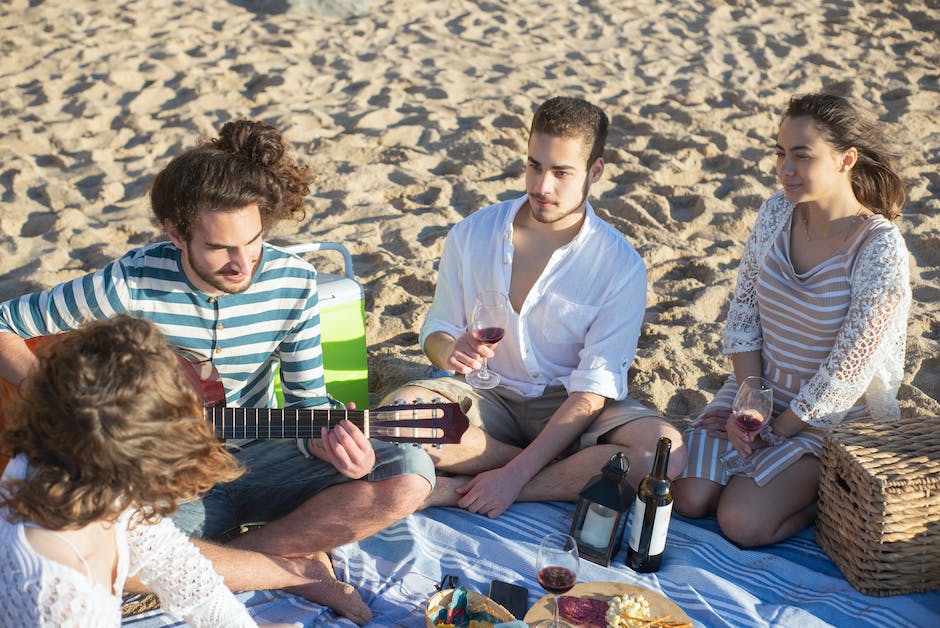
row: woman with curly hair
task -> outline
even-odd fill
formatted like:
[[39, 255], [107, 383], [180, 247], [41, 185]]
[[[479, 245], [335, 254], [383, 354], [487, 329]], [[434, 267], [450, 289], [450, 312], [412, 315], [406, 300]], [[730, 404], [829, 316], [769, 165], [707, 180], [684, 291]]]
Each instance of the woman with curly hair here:
[[[674, 488], [675, 508], [684, 516], [697, 517], [715, 513], [724, 535], [743, 547], [773, 544], [797, 533], [815, 520], [822, 441], [827, 430], [839, 423], [864, 419], [892, 420], [900, 416], [896, 397], [903, 374], [907, 316], [910, 308], [909, 257], [903, 238], [894, 223], [907, 197], [880, 128], [871, 116], [842, 96], [820, 93], [792, 98], [782, 116], [776, 145], [777, 175], [783, 188], [763, 203], [743, 253], [722, 339], [723, 352], [731, 355], [733, 373], [687, 434], [688, 464]], [[757, 432], [743, 430], [729, 410], [739, 384], [749, 377], [762, 377], [773, 391], [773, 411]], [[733, 450], [745, 458], [735, 462]]]
[[218, 481], [236, 479], [242, 470], [214, 437], [192, 386], [183, 378], [175, 356], [160, 331], [149, 321], [124, 315], [93, 323], [65, 337], [41, 354], [37, 371], [22, 383], [20, 402], [3, 437], [3, 450], [13, 455], [0, 483], [0, 625], [58, 626], [75, 625], [118, 626], [121, 621], [121, 595], [127, 575], [135, 574], [160, 597], [166, 610], [196, 626], [255, 626], [253, 620], [193, 544], [166, 517], [176, 510], [178, 502], [202, 494]]

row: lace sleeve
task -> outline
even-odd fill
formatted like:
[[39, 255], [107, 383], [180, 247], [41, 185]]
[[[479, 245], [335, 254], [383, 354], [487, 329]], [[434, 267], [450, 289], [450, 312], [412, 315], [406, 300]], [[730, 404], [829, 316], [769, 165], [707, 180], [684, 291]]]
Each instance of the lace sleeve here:
[[851, 303], [832, 350], [815, 375], [803, 385], [790, 405], [796, 416], [808, 424], [819, 427], [830, 427], [839, 423], [850, 408], [866, 391], [876, 369], [889, 362], [895, 369], [903, 369], [903, 356], [907, 314], [910, 306], [909, 263], [907, 251], [900, 233], [894, 228], [872, 238], [859, 254], [853, 273]]
[[735, 288], [733, 292], [722, 337], [722, 353], [731, 354], [760, 350], [762, 346], [762, 336], [757, 299], [757, 277], [764, 260], [778, 234], [792, 212], [794, 204], [787, 202], [782, 192], [778, 192], [765, 201], [761, 207], [754, 227], [746, 243], [744, 253], [739, 265]]
[[238, 601], [213, 569], [211, 564], [188, 539], [170, 520], [164, 519], [154, 525], [140, 524], [128, 526], [128, 542], [130, 553], [131, 573], [138, 569], [141, 582], [159, 596], [167, 611], [171, 614], [186, 621], [195, 628], [236, 627], [256, 627], [255, 623], [242, 603]]

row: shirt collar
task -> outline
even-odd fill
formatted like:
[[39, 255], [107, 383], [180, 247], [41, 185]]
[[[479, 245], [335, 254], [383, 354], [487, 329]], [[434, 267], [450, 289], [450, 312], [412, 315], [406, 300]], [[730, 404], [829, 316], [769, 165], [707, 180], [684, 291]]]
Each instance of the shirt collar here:
[[[577, 235], [569, 242], [560, 248], [560, 250], [566, 250], [582, 244], [585, 240], [589, 238], [589, 234], [594, 228], [597, 219], [596, 212], [588, 200], [585, 207], [585, 219]], [[505, 217], [502, 232], [507, 241], [511, 242], [513, 230], [513, 222], [518, 212], [528, 199], [527, 194], [512, 201], [510, 208]]]

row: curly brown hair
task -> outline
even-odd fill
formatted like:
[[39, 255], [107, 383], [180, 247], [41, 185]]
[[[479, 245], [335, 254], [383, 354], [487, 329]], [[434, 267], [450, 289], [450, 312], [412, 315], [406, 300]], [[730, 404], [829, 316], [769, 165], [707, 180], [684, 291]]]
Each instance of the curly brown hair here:
[[559, 96], [550, 99], [542, 103], [534, 114], [530, 130], [530, 136], [536, 131], [553, 137], [579, 139], [586, 147], [590, 147], [587, 164], [588, 168], [603, 155], [609, 124], [608, 118], [602, 109], [580, 98], [564, 97]]
[[176, 157], [155, 177], [150, 193], [154, 224], [163, 229], [167, 220], [172, 222], [186, 241], [191, 240], [193, 224], [200, 211], [232, 211], [255, 203], [259, 208], [263, 227], [267, 230], [279, 221], [290, 218], [299, 221], [305, 217], [304, 197], [309, 194], [313, 175], [308, 167], [296, 165], [281, 134], [275, 127], [258, 121], [238, 120], [224, 124], [218, 136]]
[[137, 508], [141, 520], [151, 523], [175, 511], [178, 502], [201, 494], [218, 482], [237, 478], [243, 471], [213, 434], [194, 389], [182, 373], [176, 356], [157, 327], [146, 320], [123, 315], [95, 322], [67, 335], [39, 353], [39, 368], [19, 387], [20, 405], [2, 436], [5, 451], [27, 456], [29, 473], [25, 479], [0, 483], [0, 507], [7, 507], [11, 521], [28, 520], [51, 530], [78, 529], [94, 521], [111, 519], [127, 508]]
[[898, 217], [907, 199], [905, 187], [895, 165], [899, 155], [889, 144], [877, 122], [871, 114], [845, 97], [828, 93], [813, 93], [792, 97], [785, 109], [781, 119], [809, 116], [827, 143], [835, 150], [842, 152], [854, 147], [858, 153], [858, 159], [851, 171], [851, 182], [855, 195], [866, 207], [890, 220]]

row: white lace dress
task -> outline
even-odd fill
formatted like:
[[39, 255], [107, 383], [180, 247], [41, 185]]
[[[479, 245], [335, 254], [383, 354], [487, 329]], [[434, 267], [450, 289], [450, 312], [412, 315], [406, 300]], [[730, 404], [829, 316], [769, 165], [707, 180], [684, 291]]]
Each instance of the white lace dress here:
[[[845, 421], [872, 418], [890, 420], [900, 417], [896, 397], [903, 373], [907, 318], [911, 301], [908, 254], [899, 230], [881, 216], [873, 217], [829, 258], [805, 273], [796, 272], [790, 260], [790, 226], [795, 204], [787, 201], [781, 192], [764, 202], [742, 257], [723, 335], [723, 353], [761, 351], [764, 375], [774, 386], [775, 416], [788, 407], [808, 425], [825, 429]], [[805, 431], [776, 447], [761, 449], [751, 455], [742, 474], [753, 478], [760, 486], [807, 453], [819, 456], [823, 438]], [[708, 437], [703, 430], [688, 430], [689, 463], [682, 477], [704, 477], [723, 484], [731, 477], [717, 458], [731, 447], [727, 440]], [[730, 406], [738, 383], [732, 375], [707, 409]]]
[[[167, 518], [154, 525], [128, 526], [132, 512], [126, 511], [119, 519], [116, 528], [118, 560], [114, 590], [121, 592], [128, 575], [137, 575], [148, 588], [158, 594], [166, 611], [196, 627], [230, 627], [257, 626], [243, 605], [238, 601], [193, 544]], [[36, 553], [27, 540], [24, 523], [13, 524], [0, 515], [0, 626], [61, 627], [105, 627], [121, 625], [121, 598], [80, 572]], [[25, 478], [27, 463], [22, 455], [9, 462], [3, 478]]]

